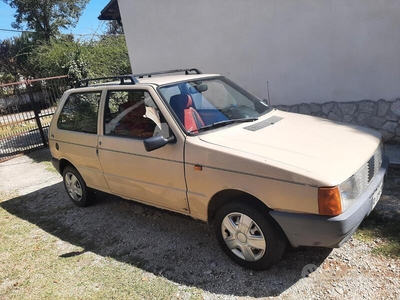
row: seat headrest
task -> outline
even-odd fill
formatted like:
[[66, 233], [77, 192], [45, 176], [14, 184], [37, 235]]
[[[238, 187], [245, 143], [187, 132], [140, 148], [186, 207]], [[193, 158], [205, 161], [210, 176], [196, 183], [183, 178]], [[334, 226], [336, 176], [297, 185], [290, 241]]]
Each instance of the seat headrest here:
[[193, 106], [193, 101], [191, 96], [187, 94], [177, 94], [179, 95], [175, 95], [170, 98], [170, 105], [183, 124], [184, 121], [184, 110], [188, 108]]
[[193, 106], [193, 100], [191, 96], [189, 95], [187, 95], [187, 101], [186, 108], [189, 108]]
[[177, 107], [188, 108], [193, 106], [193, 101], [191, 96], [186, 94], [177, 94], [179, 95], [175, 95], [170, 98], [170, 105], [173, 107]]

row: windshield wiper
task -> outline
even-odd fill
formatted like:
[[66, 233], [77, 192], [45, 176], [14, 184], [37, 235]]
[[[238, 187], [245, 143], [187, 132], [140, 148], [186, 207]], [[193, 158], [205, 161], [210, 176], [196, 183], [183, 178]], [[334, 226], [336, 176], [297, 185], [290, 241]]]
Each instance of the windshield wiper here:
[[204, 131], [224, 126], [230, 124], [237, 123], [252, 122], [258, 120], [258, 118], [256, 117], [253, 117], [249, 118], [245, 118], [235, 119], [225, 120], [213, 123], [199, 128], [195, 130], [192, 130], [191, 133], [196, 132]]

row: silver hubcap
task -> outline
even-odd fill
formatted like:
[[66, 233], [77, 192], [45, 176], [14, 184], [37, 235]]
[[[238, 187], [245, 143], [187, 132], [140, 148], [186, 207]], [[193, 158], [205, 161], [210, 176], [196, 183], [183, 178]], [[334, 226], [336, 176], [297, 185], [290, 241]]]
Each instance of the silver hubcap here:
[[257, 261], [264, 255], [266, 247], [266, 242], [263, 234], [259, 226], [248, 216], [242, 213], [234, 212], [227, 215], [223, 220], [221, 227], [223, 237], [226, 244], [235, 255], [246, 261]]
[[67, 172], [65, 176], [65, 180], [66, 186], [67, 191], [73, 200], [77, 201], [81, 201], [82, 197], [82, 188], [80, 183], [78, 179], [73, 173], [69, 172]]

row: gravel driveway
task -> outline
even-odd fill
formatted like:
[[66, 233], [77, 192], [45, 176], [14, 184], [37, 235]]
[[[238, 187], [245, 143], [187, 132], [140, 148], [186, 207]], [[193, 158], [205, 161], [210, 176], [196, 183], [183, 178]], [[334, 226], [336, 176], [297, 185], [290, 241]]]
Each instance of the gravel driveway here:
[[[140, 269], [152, 276], [162, 277], [179, 286], [189, 286], [201, 290], [201, 297], [207, 299], [223, 299], [255, 297], [276, 297], [282, 299], [316, 298], [376, 299], [400, 299], [400, 259], [396, 257], [390, 258], [372, 253], [382, 240], [378, 238], [366, 242], [353, 238], [340, 249], [306, 248], [290, 249], [285, 253], [282, 262], [267, 271], [256, 272], [243, 269], [229, 260], [220, 249], [214, 236], [213, 229], [207, 225], [176, 214], [145, 206], [109, 195], [99, 194], [95, 204], [86, 208], [77, 207], [69, 200], [62, 184], [60, 175], [50, 171], [48, 161], [50, 157], [48, 150], [44, 149], [0, 164], [0, 194], [3, 200], [0, 207], [12, 215], [37, 226], [42, 230], [64, 242], [83, 248], [83, 252], [91, 252]], [[396, 222], [400, 222], [400, 193], [399, 170], [391, 170], [385, 188], [383, 197], [377, 206], [375, 213]], [[175, 298], [191, 298], [188, 294]], [[64, 255], [76, 255], [72, 252]], [[5, 259], [4, 252], [0, 259]]]

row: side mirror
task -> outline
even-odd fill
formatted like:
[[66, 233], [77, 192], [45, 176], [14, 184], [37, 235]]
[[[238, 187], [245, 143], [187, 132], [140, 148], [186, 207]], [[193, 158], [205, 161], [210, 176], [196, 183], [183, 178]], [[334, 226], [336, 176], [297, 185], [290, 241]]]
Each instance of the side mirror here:
[[143, 141], [146, 151], [149, 152], [163, 147], [169, 143], [171, 143], [175, 141], [175, 137], [174, 136], [168, 137], [170, 138], [165, 138], [161, 135], [157, 135], [152, 137], [151, 137]]

